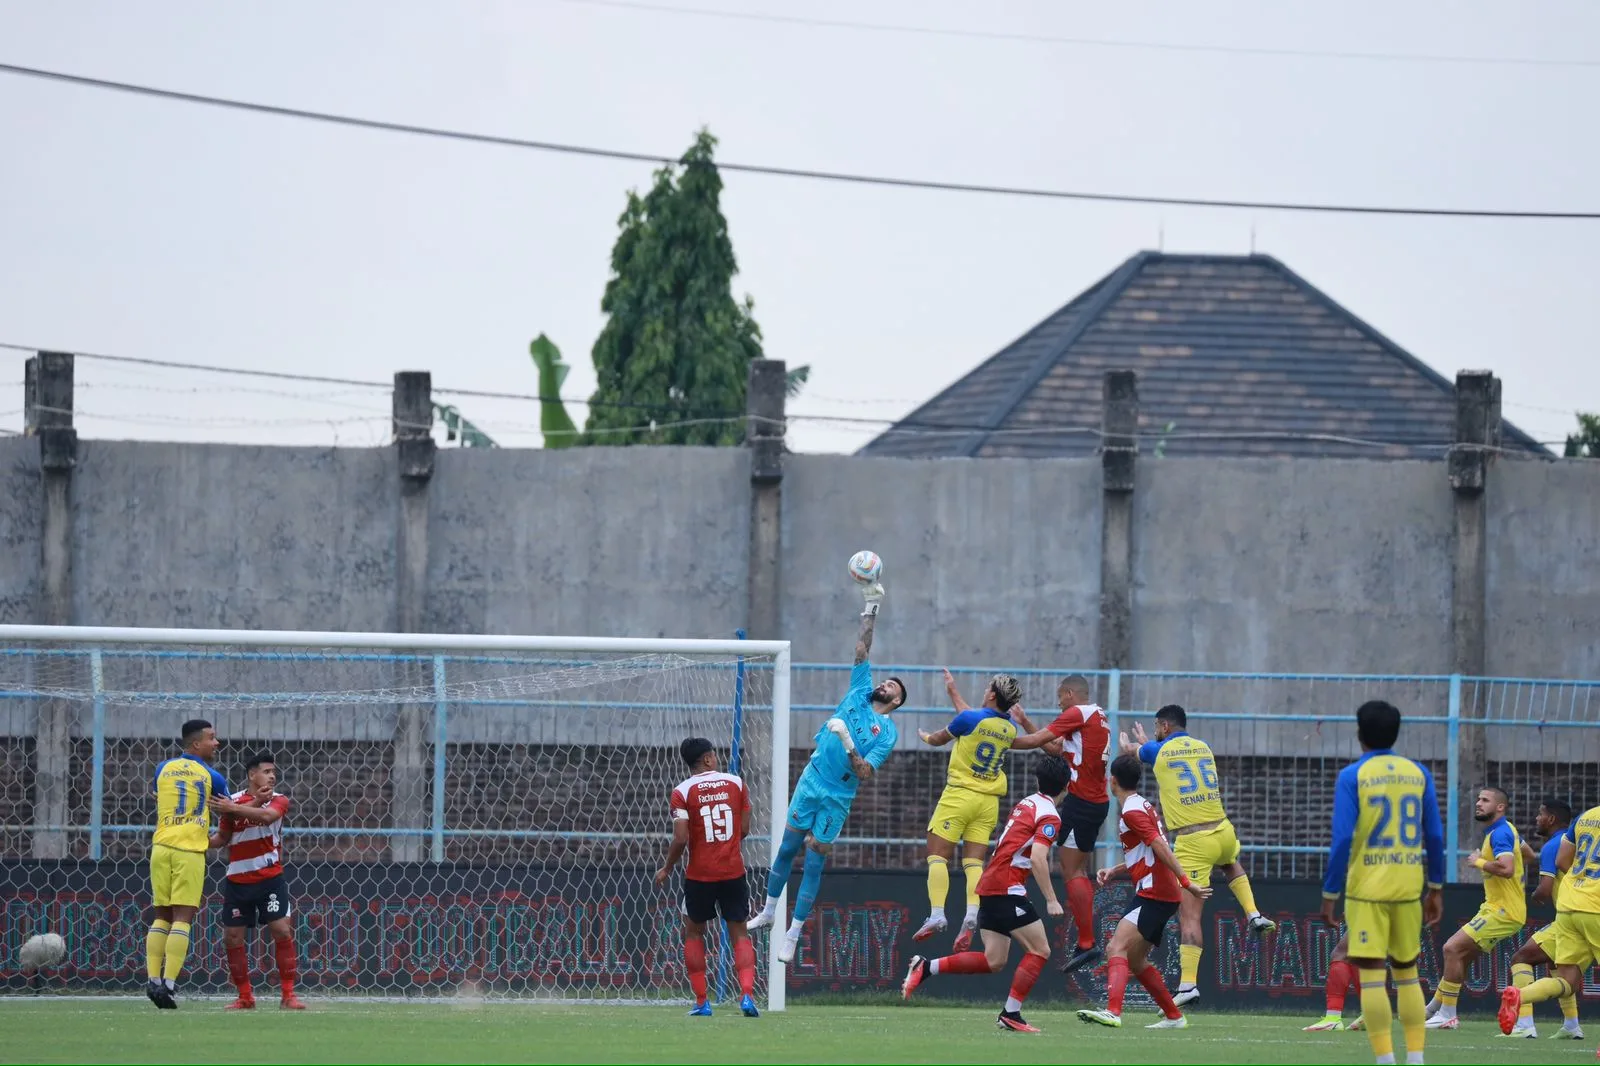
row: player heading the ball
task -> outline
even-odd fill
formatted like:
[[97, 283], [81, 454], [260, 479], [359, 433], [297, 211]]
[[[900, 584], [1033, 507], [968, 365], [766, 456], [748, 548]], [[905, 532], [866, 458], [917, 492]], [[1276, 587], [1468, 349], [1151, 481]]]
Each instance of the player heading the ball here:
[[754, 1000], [755, 952], [745, 924], [749, 916], [749, 894], [741, 846], [751, 827], [752, 806], [742, 777], [722, 771], [711, 740], [694, 736], [681, 742], [680, 754], [692, 774], [673, 789], [670, 799], [674, 835], [664, 862], [654, 879], [657, 886], [664, 885], [685, 851], [690, 855], [683, 881], [684, 961], [696, 1002], [690, 1017], [712, 1017], [707, 981], [706, 923], [721, 914], [731, 943], [741, 992], [740, 1009], [747, 1018], [760, 1016]]
[[774, 924], [779, 899], [787, 883], [795, 856], [805, 847], [803, 877], [795, 901], [792, 920], [777, 954], [784, 964], [792, 960], [802, 930], [816, 900], [827, 855], [844, 824], [860, 784], [880, 769], [895, 747], [898, 730], [889, 715], [906, 701], [906, 689], [901, 679], [890, 677], [874, 687], [869, 659], [878, 611], [885, 594], [882, 584], [875, 580], [860, 586], [865, 605], [861, 615], [849, 691], [814, 738], [816, 747], [794, 791], [775, 863], [769, 873], [765, 906], [747, 926], [752, 930]]
[[985, 944], [982, 952], [964, 951], [933, 960], [914, 955], [902, 985], [902, 996], [908, 1000], [923, 981], [937, 974], [988, 974], [1004, 967], [1013, 939], [1027, 951], [1018, 966], [1003, 1011], [996, 1017], [999, 1028], [1022, 1032], [1039, 1032], [1019, 1012], [1049, 956], [1050, 947], [1044, 924], [1028, 899], [1026, 883], [1030, 872], [1045, 898], [1048, 915], [1061, 916], [1063, 912], [1050, 879], [1049, 851], [1053, 840], [1060, 835], [1061, 823], [1056, 804], [1067, 789], [1071, 770], [1059, 757], [1045, 757], [1035, 767], [1037, 791], [1014, 807], [996, 848], [976, 886], [980, 901], [978, 923]]

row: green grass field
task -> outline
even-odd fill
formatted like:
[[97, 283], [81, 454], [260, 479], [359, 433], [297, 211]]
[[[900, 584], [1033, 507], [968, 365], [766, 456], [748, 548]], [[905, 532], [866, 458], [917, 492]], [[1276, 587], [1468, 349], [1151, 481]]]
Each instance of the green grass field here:
[[[221, 1001], [189, 1001], [177, 1012], [158, 1012], [144, 1000], [58, 1000], [0, 998], [0, 1061], [14, 1063], [226, 1061], [231, 1062], [415, 1063], [426, 1062], [879, 1063], [1211, 1063], [1371, 1063], [1370, 1047], [1363, 1033], [1304, 1034], [1298, 1028], [1309, 1020], [1289, 1015], [1195, 1014], [1184, 1032], [1146, 1032], [1141, 1026], [1155, 1017], [1129, 1011], [1121, 1031], [1083, 1025], [1065, 1010], [1028, 1011], [1029, 1019], [1045, 1031], [1037, 1036], [998, 1032], [993, 1025], [994, 1008], [903, 1007], [876, 1003], [860, 1006], [806, 1006], [752, 1020], [720, 1008], [712, 1019], [686, 1019], [681, 1008], [518, 1004], [312, 1002], [305, 1014], [282, 1014], [270, 1003], [250, 1014], [224, 1013]], [[1429, 1063], [1594, 1063], [1594, 1043], [1549, 1040], [1559, 1021], [1544, 1018], [1539, 1042], [1498, 1038], [1493, 1019], [1467, 1020], [1459, 1032], [1429, 1033]]]

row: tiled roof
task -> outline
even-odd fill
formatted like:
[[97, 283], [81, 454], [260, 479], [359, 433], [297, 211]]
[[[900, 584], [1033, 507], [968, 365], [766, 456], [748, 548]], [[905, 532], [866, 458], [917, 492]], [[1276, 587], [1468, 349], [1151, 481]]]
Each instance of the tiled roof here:
[[[1271, 256], [1184, 255], [1142, 252], [863, 447], [859, 454], [912, 457], [1068, 457], [1097, 454], [1104, 371], [1129, 368], [1138, 372], [1141, 450], [1148, 453], [1164, 438], [1164, 455], [1443, 458], [1455, 435], [1454, 383], [1399, 347]], [[1503, 424], [1502, 447], [1543, 455], [1550, 453], [1508, 422]]]

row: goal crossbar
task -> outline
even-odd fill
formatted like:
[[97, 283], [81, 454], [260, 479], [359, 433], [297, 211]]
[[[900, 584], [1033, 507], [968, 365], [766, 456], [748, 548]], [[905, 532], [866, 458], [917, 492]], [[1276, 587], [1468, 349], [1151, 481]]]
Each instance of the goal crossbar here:
[[791, 642], [772, 640], [595, 637], [307, 631], [17, 625], [0, 625], [0, 641], [19, 641], [89, 644], [183, 644], [213, 646], [242, 644], [281, 647], [358, 648], [362, 649], [455, 651], [646, 652], [674, 654], [718, 654], [788, 656]]

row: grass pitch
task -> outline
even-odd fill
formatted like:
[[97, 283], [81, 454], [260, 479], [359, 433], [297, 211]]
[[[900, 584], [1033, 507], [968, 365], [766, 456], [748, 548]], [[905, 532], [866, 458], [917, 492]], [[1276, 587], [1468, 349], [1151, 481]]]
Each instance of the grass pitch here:
[[[177, 1012], [157, 1012], [146, 1000], [0, 998], [0, 1061], [11, 1063], [152, 1062], [394, 1063], [465, 1062], [832, 1063], [1141, 1063], [1371, 1063], [1370, 1049], [1364, 1033], [1302, 1034], [1309, 1017], [1195, 1012], [1186, 1031], [1148, 1032], [1141, 1027], [1156, 1016], [1129, 1010], [1122, 1031], [1083, 1025], [1067, 1010], [1026, 1010], [1026, 1015], [1045, 1032], [1035, 1036], [996, 1031], [993, 1008], [910, 1007], [874, 1002], [856, 1006], [801, 1006], [753, 1020], [720, 1006], [712, 1019], [687, 1019], [682, 1007], [622, 1007], [489, 1002], [373, 1003], [310, 1000], [306, 1013], [280, 1013], [271, 999], [252, 1013], [223, 1012], [221, 1000], [187, 1000]], [[1461, 1031], [1428, 1034], [1429, 1063], [1593, 1063], [1596, 1041], [1552, 1041], [1559, 1019], [1542, 1017], [1539, 1041], [1502, 1039], [1488, 1016], [1463, 1021]]]

